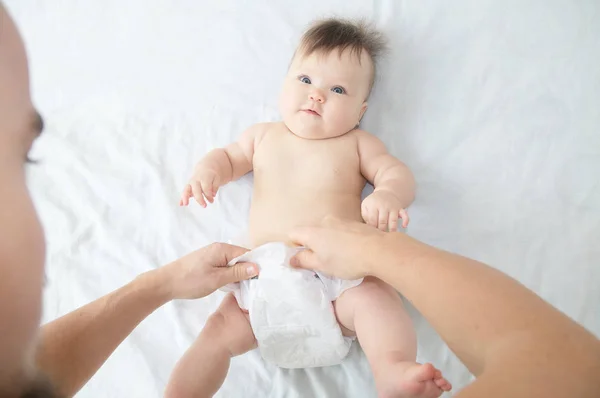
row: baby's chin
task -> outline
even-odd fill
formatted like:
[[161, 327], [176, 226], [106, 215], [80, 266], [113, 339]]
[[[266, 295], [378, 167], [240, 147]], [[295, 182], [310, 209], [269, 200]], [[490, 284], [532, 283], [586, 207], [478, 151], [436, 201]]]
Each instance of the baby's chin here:
[[303, 123], [296, 121], [289, 121], [284, 120], [284, 123], [289, 131], [296, 136], [303, 139], [312, 140], [321, 140], [333, 138], [341, 136], [347, 133], [349, 131], [330, 131], [326, 130], [319, 126]]

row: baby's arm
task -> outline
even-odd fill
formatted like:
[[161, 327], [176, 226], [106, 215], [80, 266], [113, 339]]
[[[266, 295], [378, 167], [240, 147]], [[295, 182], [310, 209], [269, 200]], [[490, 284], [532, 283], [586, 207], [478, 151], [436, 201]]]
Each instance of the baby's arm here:
[[358, 151], [360, 162], [361, 172], [366, 179], [375, 186], [375, 191], [363, 201], [361, 210], [365, 222], [385, 231], [396, 231], [398, 218], [402, 218], [404, 229], [408, 224], [408, 216], [405, 209], [411, 204], [415, 196], [415, 183], [413, 175], [406, 165], [388, 153], [384, 145], [377, 137], [365, 132], [361, 132], [357, 135], [358, 143]]
[[193, 175], [189, 182], [184, 189], [180, 203], [180, 205], [185, 206], [189, 205], [189, 198], [193, 196], [200, 205], [206, 207], [205, 196], [207, 201], [212, 203], [219, 188], [224, 185], [241, 177], [249, 172], [253, 169], [253, 162], [254, 151], [265, 130], [265, 124], [257, 124], [244, 131], [238, 140], [223, 148], [218, 148], [211, 151], [195, 166]]

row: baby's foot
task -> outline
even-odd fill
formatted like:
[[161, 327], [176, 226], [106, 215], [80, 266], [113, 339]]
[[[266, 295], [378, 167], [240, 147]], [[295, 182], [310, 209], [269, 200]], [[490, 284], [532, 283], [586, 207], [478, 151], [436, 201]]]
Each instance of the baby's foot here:
[[428, 363], [423, 365], [413, 362], [397, 362], [392, 365], [390, 365], [376, 376], [376, 382], [379, 392], [379, 397], [384, 398], [437, 398], [445, 391], [451, 391], [451, 385], [434, 366]]

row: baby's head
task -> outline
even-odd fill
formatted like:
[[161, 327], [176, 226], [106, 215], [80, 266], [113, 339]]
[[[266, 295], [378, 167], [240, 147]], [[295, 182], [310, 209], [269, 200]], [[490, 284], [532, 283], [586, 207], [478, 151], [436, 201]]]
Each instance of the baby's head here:
[[294, 55], [283, 86], [279, 104], [281, 115], [286, 126], [297, 136], [309, 139], [323, 139], [341, 136], [357, 127], [367, 107], [367, 102], [375, 77], [375, 69], [377, 57], [384, 50], [385, 44], [381, 34], [364, 23], [337, 19], [327, 19], [315, 23], [302, 37], [301, 42]]

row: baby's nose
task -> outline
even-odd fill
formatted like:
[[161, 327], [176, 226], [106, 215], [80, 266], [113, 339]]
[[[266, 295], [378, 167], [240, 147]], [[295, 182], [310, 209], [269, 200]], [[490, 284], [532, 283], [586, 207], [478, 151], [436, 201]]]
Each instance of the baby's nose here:
[[321, 92], [320, 90], [314, 90], [310, 93], [309, 98], [312, 100], [316, 102], [323, 103], [325, 102], [325, 97]]

